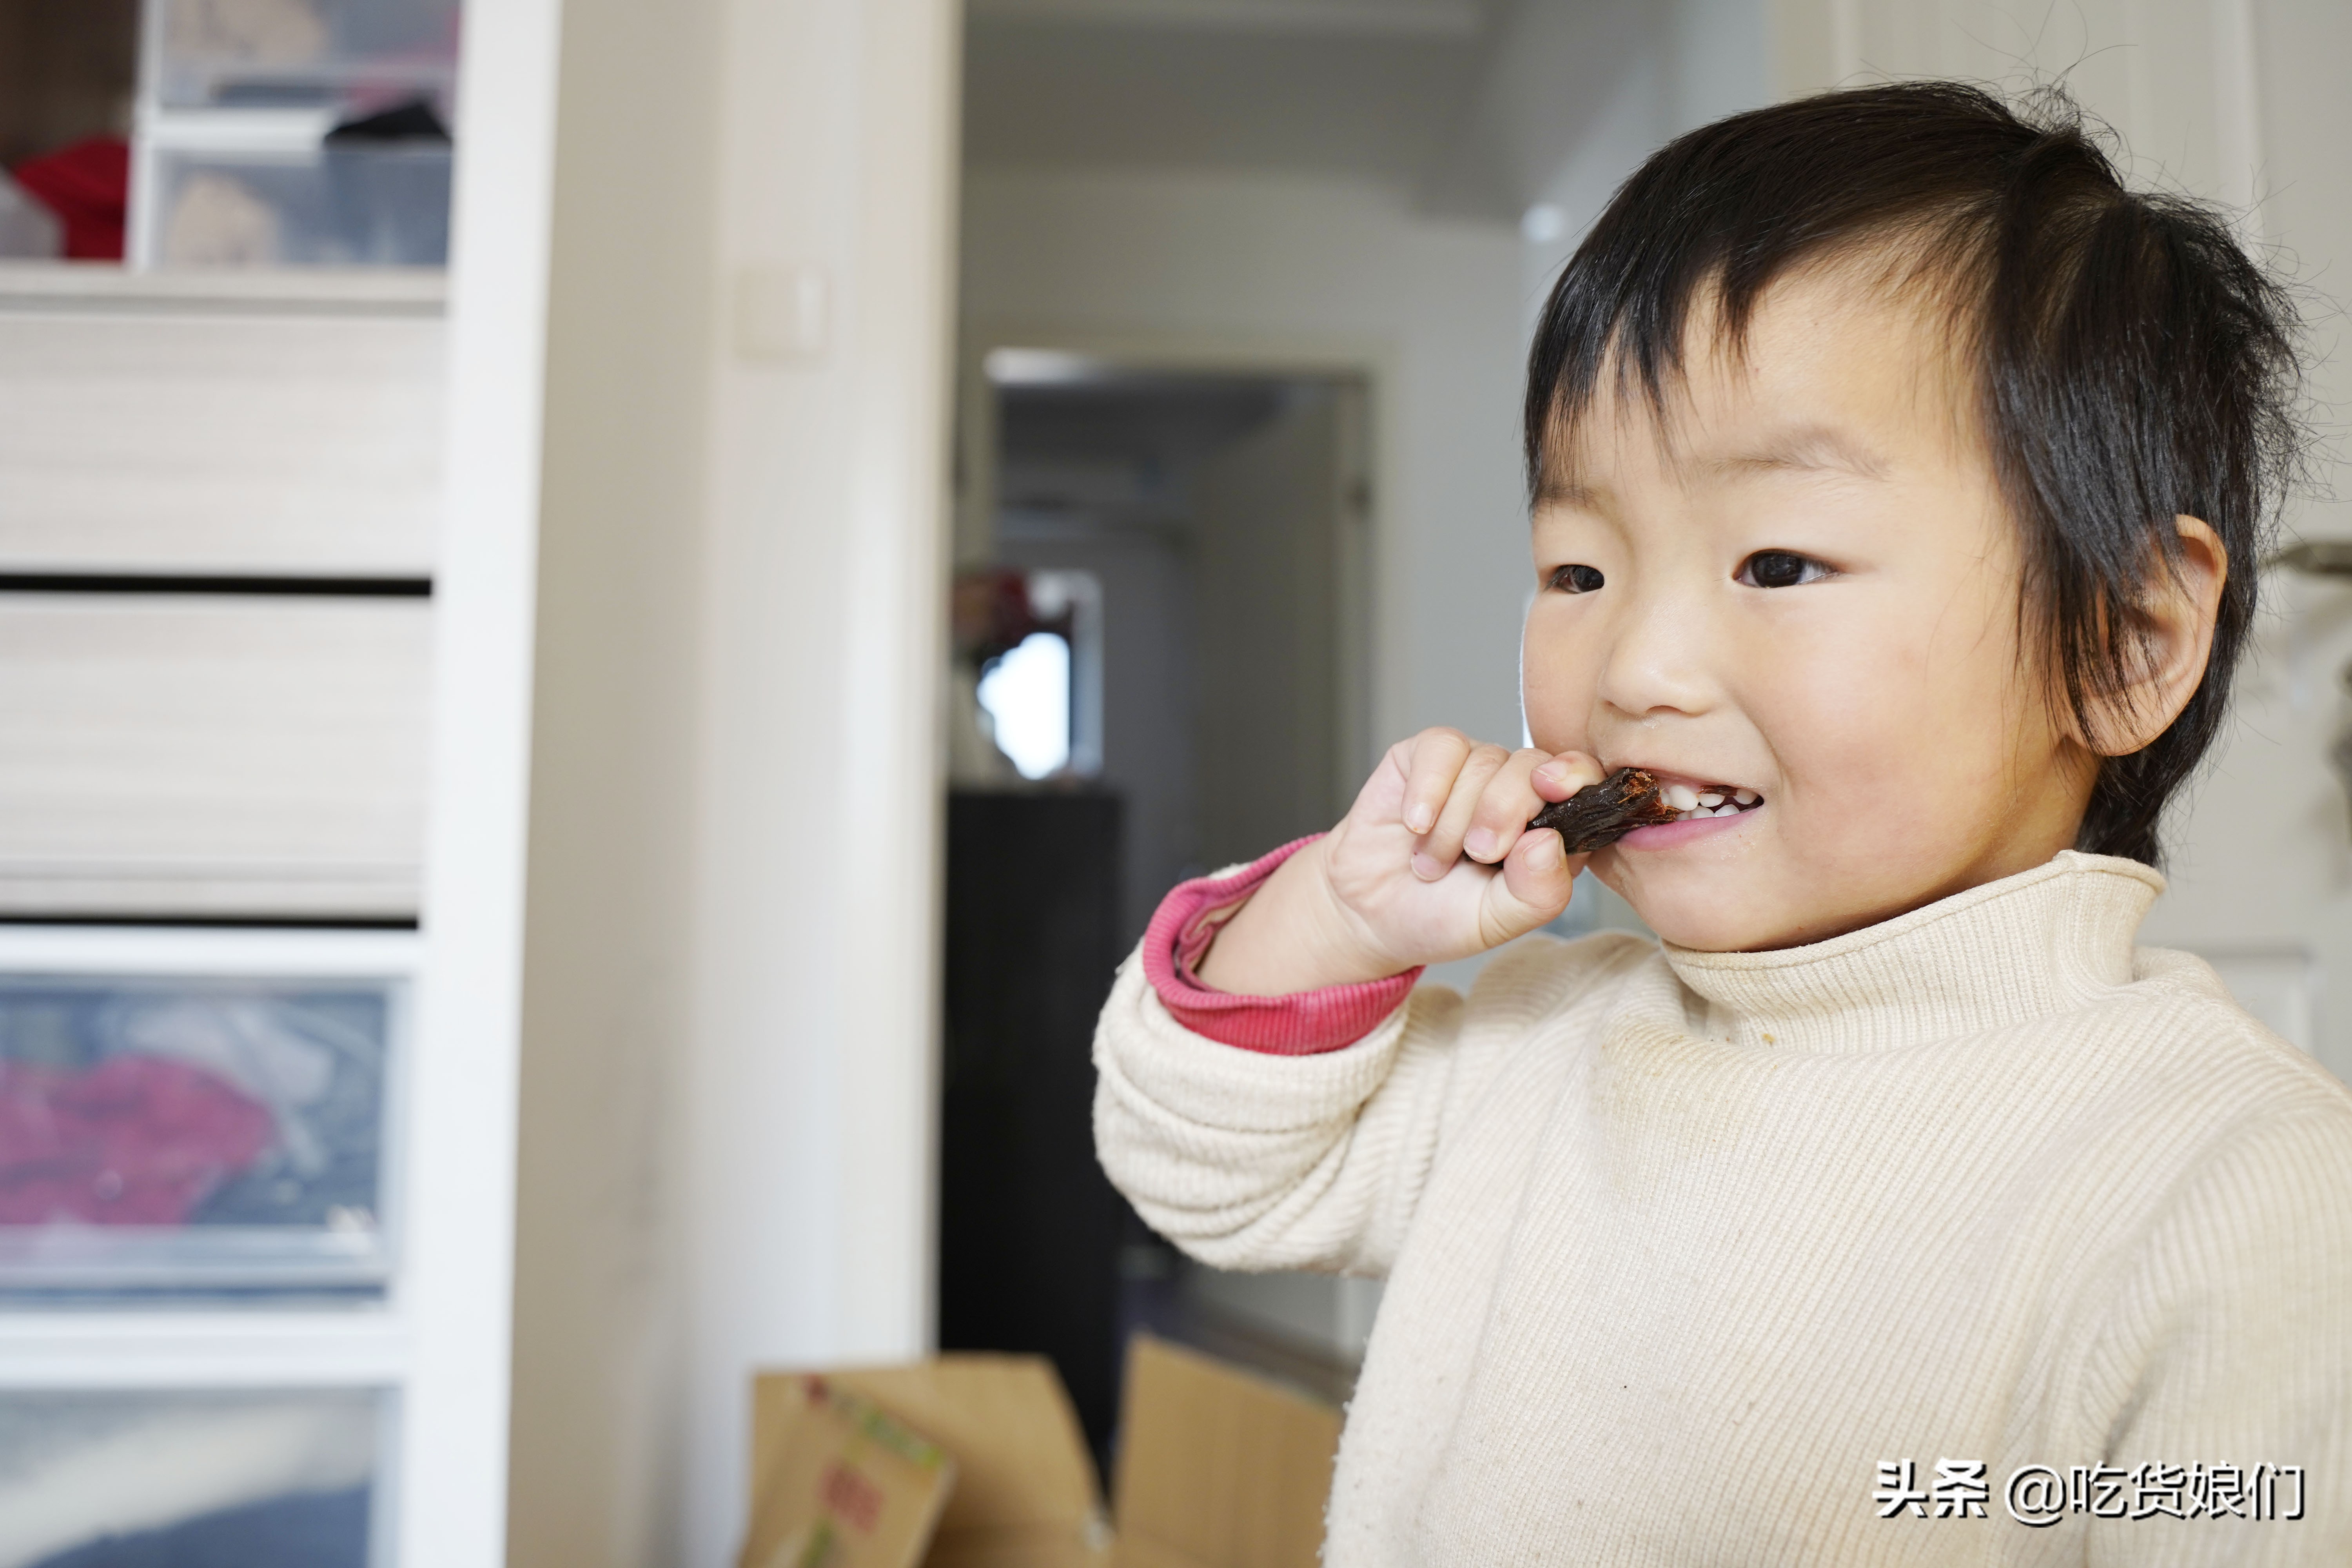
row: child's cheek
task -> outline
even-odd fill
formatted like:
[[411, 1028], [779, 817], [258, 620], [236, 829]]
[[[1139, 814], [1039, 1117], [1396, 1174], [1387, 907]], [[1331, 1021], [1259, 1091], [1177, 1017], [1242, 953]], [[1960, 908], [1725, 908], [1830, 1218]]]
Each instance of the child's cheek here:
[[1532, 743], [1546, 752], [1591, 749], [1587, 732], [1598, 658], [1590, 649], [1578, 647], [1571, 633], [1543, 613], [1545, 606], [1539, 603], [1528, 622], [1523, 650], [1522, 697]]
[[1785, 778], [1786, 826], [1795, 831], [1817, 872], [1869, 884], [1940, 881], [1946, 860], [1965, 858], [1965, 843], [1979, 837], [1985, 805], [1984, 766], [1998, 749], [1979, 670], [1937, 658], [1930, 616], [1901, 614], [1902, 605], [1855, 603], [1839, 607], [1851, 613], [1815, 624], [1760, 676], [1752, 702]]
[[1935, 771], [1942, 744], [1918, 679], [1917, 650], [1899, 622], [1859, 614], [1822, 618], [1748, 651], [1743, 658], [1742, 705], [1775, 758], [1790, 814], [1813, 818], [1817, 829], [1895, 818], [1925, 773]]

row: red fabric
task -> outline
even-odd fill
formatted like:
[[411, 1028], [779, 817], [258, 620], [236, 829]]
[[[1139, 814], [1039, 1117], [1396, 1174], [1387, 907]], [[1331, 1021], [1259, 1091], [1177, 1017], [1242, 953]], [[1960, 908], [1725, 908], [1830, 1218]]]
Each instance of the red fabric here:
[[178, 1225], [211, 1192], [252, 1163], [272, 1139], [270, 1111], [211, 1073], [171, 1059], [123, 1054], [80, 1071], [0, 1060], [0, 1225], [37, 1225], [61, 1220], [100, 1225]]
[[16, 182], [56, 214], [64, 228], [64, 255], [68, 259], [121, 261], [123, 258], [130, 163], [130, 145], [117, 138], [91, 138], [23, 162], [10, 171]]
[[1164, 898], [1148, 927], [1142, 949], [1145, 975], [1171, 1016], [1182, 1027], [1221, 1043], [1270, 1055], [1311, 1055], [1340, 1048], [1361, 1038], [1401, 1005], [1422, 973], [1420, 967], [1387, 979], [1335, 986], [1276, 997], [1247, 996], [1219, 992], [1200, 984], [1192, 969], [1205, 954], [1219, 927], [1288, 857], [1322, 836], [1315, 835], [1286, 844], [1231, 876], [1182, 882]]

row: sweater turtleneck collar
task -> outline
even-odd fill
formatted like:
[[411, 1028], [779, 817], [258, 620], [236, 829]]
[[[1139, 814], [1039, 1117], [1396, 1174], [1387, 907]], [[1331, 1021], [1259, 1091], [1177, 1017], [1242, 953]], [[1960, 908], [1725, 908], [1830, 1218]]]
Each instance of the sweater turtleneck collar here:
[[2041, 867], [1964, 891], [1891, 920], [1820, 943], [1766, 952], [1706, 952], [1666, 945], [1666, 958], [1682, 983], [1706, 1003], [1706, 1033], [1735, 1044], [1798, 1051], [1852, 1052], [1921, 1044], [2007, 1026], [2065, 1011], [2132, 980], [2136, 931], [2165, 883], [2161, 875], [2137, 861], [2067, 850]]

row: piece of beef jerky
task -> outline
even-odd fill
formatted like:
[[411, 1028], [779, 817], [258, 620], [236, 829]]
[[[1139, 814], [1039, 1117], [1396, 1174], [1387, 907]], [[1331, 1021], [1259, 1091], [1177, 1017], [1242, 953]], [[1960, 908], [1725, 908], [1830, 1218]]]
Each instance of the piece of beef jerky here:
[[1575, 793], [1566, 801], [1548, 805], [1528, 823], [1529, 829], [1550, 828], [1559, 831], [1569, 855], [1585, 854], [1604, 847], [1637, 828], [1675, 820], [1680, 814], [1662, 799], [1662, 787], [1648, 771], [1628, 767], [1616, 770], [1599, 782]]

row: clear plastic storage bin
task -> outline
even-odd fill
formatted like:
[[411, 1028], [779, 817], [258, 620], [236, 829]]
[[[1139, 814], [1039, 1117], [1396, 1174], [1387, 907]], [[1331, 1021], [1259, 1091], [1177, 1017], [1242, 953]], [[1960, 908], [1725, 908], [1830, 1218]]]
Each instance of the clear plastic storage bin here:
[[391, 1263], [385, 1213], [387, 1111], [405, 993], [396, 981], [283, 981], [0, 976], [0, 1294], [18, 1300], [65, 1293], [186, 1296], [381, 1291]]
[[460, 6], [457, 0], [148, 0], [152, 101], [166, 109], [302, 106], [342, 103], [425, 92], [446, 100], [457, 65]]
[[375, 1549], [379, 1459], [389, 1452], [390, 1396], [372, 1390], [231, 1393], [0, 1391], [0, 1563], [14, 1568], [152, 1568], [157, 1564], [238, 1564], [240, 1568], [377, 1568], [386, 1556]]
[[446, 264], [453, 158], [447, 144], [408, 143], [324, 145], [310, 151], [272, 153], [158, 148], [153, 165], [157, 181], [152, 261], [161, 266], [442, 266]]

